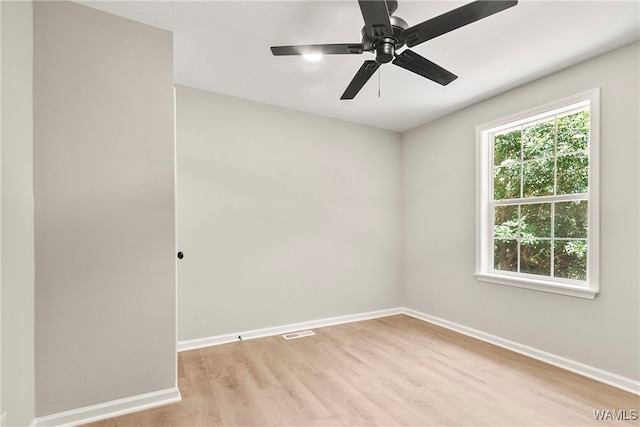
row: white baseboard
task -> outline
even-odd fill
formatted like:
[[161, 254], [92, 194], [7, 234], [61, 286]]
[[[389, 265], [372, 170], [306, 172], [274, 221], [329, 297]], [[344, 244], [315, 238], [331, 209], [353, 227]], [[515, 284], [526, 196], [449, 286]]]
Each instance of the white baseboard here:
[[45, 426], [75, 426], [118, 416], [175, 402], [180, 401], [181, 397], [177, 387], [173, 387], [168, 389], [143, 394], [94, 405], [84, 407], [37, 418], [33, 420], [31, 425], [36, 427]]
[[601, 382], [635, 394], [640, 396], [640, 381], [638, 381], [615, 374], [560, 356], [515, 342], [475, 329], [407, 308], [403, 308], [401, 313], [460, 333], [498, 346], [547, 363]]
[[243, 340], [259, 338], [270, 336], [278, 335], [301, 330], [328, 326], [359, 321], [395, 315], [404, 313], [401, 308], [389, 309], [350, 315], [341, 316], [321, 319], [279, 326], [239, 332], [185, 341], [179, 341], [177, 345], [178, 352], [202, 348], [239, 341], [238, 337], [241, 336]]
[[[572, 360], [509, 340], [472, 328], [407, 308], [402, 307], [390, 309], [322, 319], [247, 331], [179, 342], [177, 346], [178, 351], [185, 351], [238, 341], [238, 336], [245, 340], [277, 335], [307, 329], [317, 328], [395, 315], [404, 314], [501, 347], [596, 380], [635, 394], [640, 395], [640, 382]], [[139, 395], [58, 413], [34, 419], [30, 426], [75, 426], [151, 408], [181, 400], [178, 387]], [[0, 417], [0, 427], [4, 426], [6, 419], [6, 413]]]
[[383, 317], [400, 314], [404, 314], [501, 347], [550, 364], [635, 394], [640, 395], [640, 381], [634, 380], [557, 355], [490, 334], [485, 332], [407, 308], [402, 307], [390, 309], [322, 319], [273, 327], [215, 336], [185, 341], [179, 341], [177, 347], [179, 352], [201, 348], [238, 341], [238, 336], [245, 340], [277, 335], [307, 329], [316, 328]]

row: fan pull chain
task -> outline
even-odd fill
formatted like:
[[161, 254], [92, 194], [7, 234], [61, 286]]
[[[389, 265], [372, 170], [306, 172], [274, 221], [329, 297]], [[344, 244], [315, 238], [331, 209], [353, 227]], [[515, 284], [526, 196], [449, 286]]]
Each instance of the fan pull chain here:
[[378, 98], [380, 98], [380, 72], [381, 72], [379, 67], [378, 70]]

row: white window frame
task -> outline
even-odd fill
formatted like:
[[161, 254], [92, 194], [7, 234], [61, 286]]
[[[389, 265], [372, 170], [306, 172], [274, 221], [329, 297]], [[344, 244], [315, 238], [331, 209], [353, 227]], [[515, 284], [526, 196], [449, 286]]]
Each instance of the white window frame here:
[[[481, 281], [590, 299], [594, 299], [600, 291], [599, 280], [599, 139], [600, 132], [599, 115], [599, 87], [578, 94], [477, 126], [476, 133], [476, 278]], [[589, 105], [590, 114], [589, 164], [588, 225], [587, 280], [582, 281], [535, 275], [526, 273], [502, 271], [493, 269], [493, 238], [494, 232], [492, 200], [493, 196], [493, 147], [491, 135], [500, 131], [579, 107], [581, 105]], [[557, 200], [553, 198], [538, 197], [534, 200], [541, 202]]]

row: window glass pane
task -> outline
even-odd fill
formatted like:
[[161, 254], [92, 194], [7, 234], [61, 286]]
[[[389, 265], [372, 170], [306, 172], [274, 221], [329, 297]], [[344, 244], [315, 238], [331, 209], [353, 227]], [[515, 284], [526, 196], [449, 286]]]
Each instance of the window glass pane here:
[[524, 240], [543, 237], [546, 238], [551, 238], [551, 203], [542, 203], [540, 204], [526, 204], [521, 206], [521, 216], [520, 220], [522, 239]]
[[494, 212], [494, 235], [496, 239], [514, 239], [518, 237], [518, 205], [509, 205], [505, 206], [496, 206]]
[[529, 241], [523, 241], [520, 246], [520, 272], [525, 273], [542, 275], [546, 276], [550, 276], [551, 266], [551, 240], [536, 240], [534, 239]]
[[553, 159], [543, 159], [526, 162], [523, 165], [523, 197], [547, 196], [553, 194], [554, 170], [554, 164]]
[[554, 251], [554, 275], [557, 277], [579, 280], [586, 280], [587, 264], [587, 252], [588, 248], [586, 240], [556, 240]]
[[555, 130], [554, 121], [551, 120], [523, 128], [523, 159], [526, 160], [547, 157], [551, 157], [554, 155], [555, 135]]
[[558, 154], [569, 153], [588, 149], [589, 139], [589, 111], [582, 111], [569, 115], [557, 118], [557, 150]]
[[517, 240], [502, 240], [496, 239], [494, 242], [494, 269], [506, 271], [517, 271]]
[[555, 203], [554, 233], [556, 238], [587, 238], [588, 226], [588, 202], [584, 200], [582, 201], [559, 202]]
[[588, 192], [588, 180], [589, 162], [587, 153], [580, 153], [571, 155], [559, 156], [557, 159], [557, 185], [556, 194], [567, 194], [584, 193]]
[[494, 199], [497, 200], [515, 198], [520, 197], [520, 164], [511, 164], [511, 165], [500, 167], [496, 167], [494, 171]]
[[516, 130], [504, 134], [496, 135], [494, 138], [494, 163], [497, 167], [520, 162], [521, 138], [521, 130]]

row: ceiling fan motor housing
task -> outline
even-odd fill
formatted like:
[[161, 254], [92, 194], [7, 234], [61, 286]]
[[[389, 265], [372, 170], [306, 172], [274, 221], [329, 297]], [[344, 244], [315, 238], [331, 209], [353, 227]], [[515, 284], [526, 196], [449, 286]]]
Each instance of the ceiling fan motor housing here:
[[362, 44], [364, 45], [364, 51], [376, 50], [376, 62], [381, 63], [387, 63], [393, 60], [395, 56], [395, 50], [401, 48], [405, 43], [401, 36], [402, 32], [409, 27], [406, 21], [401, 18], [391, 15], [390, 20], [393, 31], [392, 35], [380, 37], [373, 37], [368, 34], [366, 30], [366, 26], [362, 28], [361, 33]]

